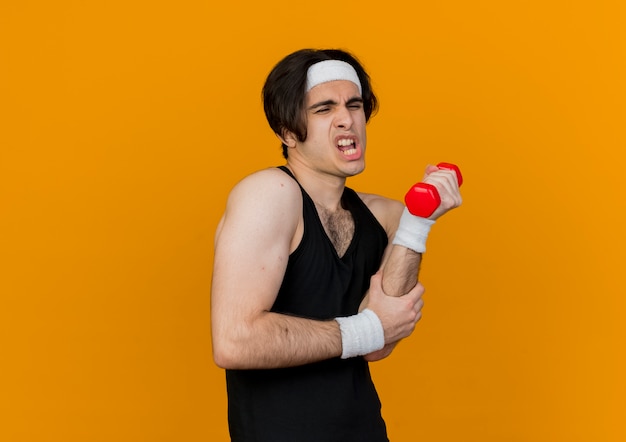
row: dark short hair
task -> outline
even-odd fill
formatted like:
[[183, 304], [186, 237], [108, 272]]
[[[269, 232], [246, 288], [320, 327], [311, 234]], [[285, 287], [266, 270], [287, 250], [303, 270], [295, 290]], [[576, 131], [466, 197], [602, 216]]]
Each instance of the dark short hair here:
[[[299, 141], [305, 141], [307, 136], [307, 127], [306, 116], [304, 112], [305, 100], [305, 88], [308, 70], [310, 66], [324, 60], [339, 60], [349, 63], [355, 69], [361, 84], [363, 104], [366, 120], [377, 110], [378, 102], [372, 90], [369, 77], [359, 61], [351, 54], [342, 50], [334, 49], [302, 49], [286, 56], [272, 69], [265, 82], [262, 93], [265, 114], [270, 126], [275, 133], [281, 136], [287, 131], [292, 132]], [[283, 157], [288, 158], [288, 150], [286, 145], [282, 143]]]

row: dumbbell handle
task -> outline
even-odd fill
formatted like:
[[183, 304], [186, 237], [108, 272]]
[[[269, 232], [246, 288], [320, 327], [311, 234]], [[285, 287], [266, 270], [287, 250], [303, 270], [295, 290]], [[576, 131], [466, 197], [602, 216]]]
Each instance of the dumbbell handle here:
[[[427, 183], [419, 182], [411, 187], [405, 196], [405, 204], [410, 213], [416, 216], [427, 218], [433, 214], [441, 202], [440, 196], [435, 186]], [[452, 170], [456, 173], [459, 187], [462, 184], [463, 180], [460, 170], [456, 165], [443, 162], [436, 165], [440, 169]]]

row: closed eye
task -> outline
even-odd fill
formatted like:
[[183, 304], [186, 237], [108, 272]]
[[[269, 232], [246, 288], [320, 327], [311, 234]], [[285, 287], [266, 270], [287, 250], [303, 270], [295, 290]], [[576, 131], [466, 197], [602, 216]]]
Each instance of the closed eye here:
[[362, 98], [358, 97], [351, 98], [353, 99], [348, 100], [347, 105], [348, 108], [354, 110], [358, 110], [362, 108], [363, 106], [363, 102]]
[[322, 113], [327, 112], [330, 110], [331, 106], [336, 106], [337, 104], [335, 101], [331, 100], [325, 100], [320, 102], [319, 102], [312, 105], [308, 107], [308, 111], [313, 111], [313, 113]]

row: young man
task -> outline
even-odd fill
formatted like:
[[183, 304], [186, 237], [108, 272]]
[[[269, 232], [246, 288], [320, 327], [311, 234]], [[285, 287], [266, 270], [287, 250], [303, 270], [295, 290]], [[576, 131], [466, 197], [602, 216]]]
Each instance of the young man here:
[[263, 91], [265, 112], [270, 126], [281, 140], [286, 166], [259, 171], [241, 180], [232, 191], [216, 234], [212, 295], [212, 338], [215, 363], [226, 369], [230, 434], [233, 441], [303, 442], [310, 441], [388, 441], [379, 402], [369, 371], [368, 362], [388, 356], [398, 341], [409, 336], [421, 316], [423, 287], [416, 281], [427, 232], [434, 220], [461, 202], [455, 173], [429, 166], [424, 180], [437, 187], [443, 202], [428, 220], [410, 215], [401, 203], [380, 196], [356, 193], [345, 186], [346, 178], [363, 172], [365, 166], [366, 124], [377, 105], [367, 73], [353, 56], [340, 50], [300, 50], [282, 59], [268, 76]]

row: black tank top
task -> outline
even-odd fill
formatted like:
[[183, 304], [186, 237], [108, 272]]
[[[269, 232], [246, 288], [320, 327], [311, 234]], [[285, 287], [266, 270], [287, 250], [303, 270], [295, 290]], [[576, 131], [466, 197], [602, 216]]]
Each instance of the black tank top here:
[[[266, 370], [227, 370], [228, 412], [231, 437], [233, 442], [388, 442], [385, 425], [380, 412], [380, 402], [371, 378], [367, 362], [361, 357], [344, 360], [336, 358], [296, 367]], [[300, 244], [290, 256], [283, 282], [272, 310], [280, 313], [322, 320], [355, 314], [369, 286], [370, 277], [378, 270], [388, 240], [385, 231], [364, 203], [352, 189], [345, 188], [342, 198], [342, 206], [351, 212], [355, 225], [353, 240], [344, 255], [340, 258], [324, 230], [312, 200], [301, 186], [303, 201], [304, 232]], [[295, 179], [286, 167], [280, 168]]]

